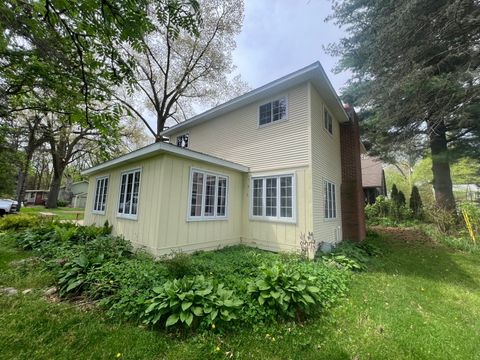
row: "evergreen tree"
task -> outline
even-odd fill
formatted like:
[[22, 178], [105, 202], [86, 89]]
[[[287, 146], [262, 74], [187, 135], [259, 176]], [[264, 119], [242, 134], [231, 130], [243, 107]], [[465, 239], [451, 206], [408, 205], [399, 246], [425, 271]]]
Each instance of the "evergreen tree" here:
[[398, 203], [398, 199], [399, 193], [396, 184], [394, 184], [392, 185], [391, 196], [391, 200], [392, 200], [394, 204], [396, 204]]
[[397, 203], [397, 207], [401, 207], [406, 205], [406, 198], [403, 192], [401, 191], [399, 191], [398, 194]]
[[421, 213], [423, 205], [422, 202], [419, 191], [417, 186], [413, 186], [409, 202], [409, 206], [415, 216], [419, 216]]

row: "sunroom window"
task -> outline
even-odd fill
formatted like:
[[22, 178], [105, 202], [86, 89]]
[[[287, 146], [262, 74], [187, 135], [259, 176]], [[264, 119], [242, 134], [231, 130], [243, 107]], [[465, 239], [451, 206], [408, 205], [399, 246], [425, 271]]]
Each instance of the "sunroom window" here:
[[294, 221], [295, 209], [294, 174], [285, 175], [258, 177], [253, 177], [251, 181], [251, 214], [252, 218], [285, 221]]
[[108, 181], [109, 181], [108, 177], [101, 177], [96, 179], [96, 184], [94, 200], [93, 212], [95, 213], [99, 213], [103, 214], [105, 211], [106, 207], [106, 203], [108, 188]]
[[228, 177], [226, 176], [195, 169], [191, 171], [190, 184], [189, 211], [189, 220], [216, 219], [226, 218], [227, 214], [228, 182]]
[[131, 217], [136, 218], [138, 211], [139, 190], [140, 182], [140, 169], [122, 173], [121, 178], [120, 196], [119, 200], [118, 215], [122, 217]]

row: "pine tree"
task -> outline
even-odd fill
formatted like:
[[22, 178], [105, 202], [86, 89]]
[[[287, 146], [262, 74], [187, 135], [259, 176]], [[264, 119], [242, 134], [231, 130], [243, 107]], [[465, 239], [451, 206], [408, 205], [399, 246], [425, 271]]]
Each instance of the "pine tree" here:
[[403, 192], [401, 191], [399, 191], [398, 194], [397, 203], [397, 207], [401, 207], [406, 205], [406, 198]]
[[391, 195], [391, 199], [395, 205], [396, 204], [398, 203], [398, 197], [399, 193], [396, 184], [393, 184], [392, 186]]
[[417, 186], [413, 186], [409, 202], [409, 206], [415, 216], [419, 216], [421, 213], [423, 205], [422, 202], [419, 191]]

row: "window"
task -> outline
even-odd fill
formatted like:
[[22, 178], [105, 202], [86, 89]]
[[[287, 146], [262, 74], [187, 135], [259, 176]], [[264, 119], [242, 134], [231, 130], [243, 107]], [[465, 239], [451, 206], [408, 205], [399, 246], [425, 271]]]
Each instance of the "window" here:
[[325, 108], [324, 109], [324, 126], [326, 130], [328, 133], [333, 134], [333, 119], [329, 111]]
[[137, 218], [138, 208], [139, 187], [140, 183], [140, 169], [127, 172], [121, 174], [121, 179], [120, 196], [119, 200], [118, 215], [122, 217]]
[[268, 103], [264, 104], [259, 107], [259, 124], [260, 126], [268, 124], [274, 122], [286, 119], [287, 117], [287, 97], [285, 96], [283, 97]]
[[102, 177], [96, 179], [96, 184], [94, 200], [93, 212], [98, 213], [104, 214], [105, 212], [106, 206], [106, 202], [108, 187], [108, 177]]
[[286, 175], [258, 177], [251, 178], [251, 214], [253, 218], [259, 218], [271, 220], [290, 221], [294, 221], [294, 175], [290, 174]]
[[324, 210], [325, 214], [324, 215], [326, 219], [335, 219], [336, 217], [336, 185], [328, 181], [324, 181], [324, 197], [325, 195]]
[[182, 134], [184, 135], [177, 136], [177, 146], [184, 148], [188, 148], [189, 135], [187, 134]]
[[223, 175], [215, 174], [195, 169], [192, 169], [190, 179], [190, 186], [189, 209], [188, 218], [191, 220], [226, 218], [227, 214], [227, 205], [228, 177]]

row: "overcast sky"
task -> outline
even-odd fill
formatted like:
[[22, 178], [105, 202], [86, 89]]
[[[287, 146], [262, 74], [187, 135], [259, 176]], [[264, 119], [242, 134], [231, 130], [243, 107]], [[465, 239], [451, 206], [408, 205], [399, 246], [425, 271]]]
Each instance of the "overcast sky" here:
[[332, 70], [337, 60], [326, 54], [322, 47], [339, 40], [343, 33], [331, 22], [325, 24], [324, 18], [331, 13], [331, 0], [245, 0], [245, 15], [242, 32], [237, 38], [237, 48], [234, 53], [233, 60], [238, 72], [251, 88], [256, 88], [278, 78], [319, 60], [324, 68], [337, 93], [348, 79], [350, 74], [345, 73], [334, 75]]

